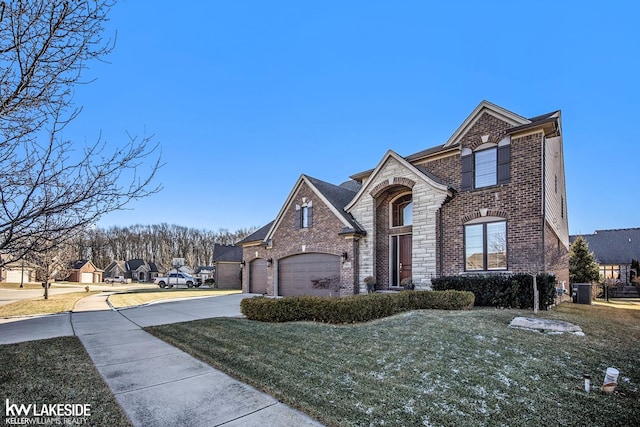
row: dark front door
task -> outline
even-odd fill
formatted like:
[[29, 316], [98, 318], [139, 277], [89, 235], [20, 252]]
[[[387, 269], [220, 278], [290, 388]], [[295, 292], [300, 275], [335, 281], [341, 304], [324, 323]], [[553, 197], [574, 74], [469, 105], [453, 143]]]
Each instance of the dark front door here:
[[392, 238], [392, 250], [391, 269], [392, 273], [391, 282], [391, 286], [400, 286], [403, 279], [408, 278], [412, 278], [412, 237], [411, 233], [406, 235], [394, 236]]
[[403, 235], [399, 237], [400, 242], [399, 247], [399, 255], [400, 263], [399, 267], [400, 275], [400, 285], [403, 279], [407, 278], [412, 279], [412, 235]]

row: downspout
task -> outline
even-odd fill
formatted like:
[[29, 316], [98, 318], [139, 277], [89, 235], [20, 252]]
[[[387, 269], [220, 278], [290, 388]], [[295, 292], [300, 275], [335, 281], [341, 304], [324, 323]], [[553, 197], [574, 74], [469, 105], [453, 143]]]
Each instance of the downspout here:
[[542, 140], [542, 223], [541, 227], [542, 237], [542, 272], [546, 272], [546, 258], [545, 251], [546, 247], [545, 236], [546, 214], [546, 137], [543, 133]]
[[443, 254], [444, 254], [443, 247], [444, 238], [443, 237], [444, 229], [443, 222], [443, 208], [442, 205], [439, 209], [439, 239], [438, 237], [439, 243], [439, 270], [436, 276], [439, 277], [443, 275], [443, 269], [444, 265]]
[[360, 269], [359, 264], [359, 243], [360, 239], [355, 237], [353, 245], [353, 270], [354, 290], [354, 294], [360, 294], [359, 269]]

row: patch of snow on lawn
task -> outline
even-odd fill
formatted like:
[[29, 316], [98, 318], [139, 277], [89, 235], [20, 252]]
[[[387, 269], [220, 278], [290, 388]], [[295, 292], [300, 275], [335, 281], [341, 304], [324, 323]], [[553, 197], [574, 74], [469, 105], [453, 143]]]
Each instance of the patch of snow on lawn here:
[[487, 396], [487, 392], [484, 386], [474, 386], [472, 389], [478, 396], [483, 398]]
[[371, 372], [367, 373], [375, 379], [381, 381], [385, 379], [386, 377], [385, 373], [382, 372], [370, 371]]
[[355, 405], [355, 407], [367, 415], [371, 415], [374, 411], [374, 408], [372, 407], [366, 407], [360, 402], [356, 402]]
[[498, 358], [502, 355], [499, 354], [501, 353], [488, 349], [484, 352], [488, 355], [493, 357]]
[[508, 387], [511, 385], [511, 381], [510, 380], [507, 376], [500, 372], [501, 373], [498, 373], [499, 380]]

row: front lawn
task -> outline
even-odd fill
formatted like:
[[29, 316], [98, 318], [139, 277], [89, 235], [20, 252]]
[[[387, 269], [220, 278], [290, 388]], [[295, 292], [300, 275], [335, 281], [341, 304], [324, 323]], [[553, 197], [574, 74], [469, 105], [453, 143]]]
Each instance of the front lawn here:
[[[147, 328], [150, 332], [239, 379], [251, 384], [328, 425], [340, 426], [383, 425], [387, 426], [494, 425], [593, 425], [624, 426], [640, 424], [640, 311], [568, 303], [539, 316], [572, 322], [582, 327], [586, 336], [544, 334], [509, 328], [508, 324], [515, 316], [532, 316], [531, 311], [483, 309], [468, 311], [415, 311], [364, 324], [339, 326], [307, 322], [274, 324], [237, 319], [213, 319]], [[614, 395], [606, 395], [598, 390], [608, 366], [620, 369], [619, 385]], [[593, 390], [589, 395], [583, 391], [585, 373], [592, 375]]]
[[72, 310], [76, 302], [81, 299], [93, 294], [100, 293], [99, 291], [92, 291], [88, 292], [84, 291], [82, 292], [77, 292], [49, 295], [47, 301], [42, 297], [26, 300], [22, 300], [0, 306], [0, 317], [23, 316], [43, 314], [52, 314], [64, 312]]
[[[4, 420], [6, 424], [12, 424], [11, 415], [17, 418], [17, 424], [36, 424], [40, 422], [50, 425], [124, 426], [131, 426], [130, 422], [106, 384], [94, 366], [92, 361], [77, 337], [62, 337], [0, 346], [0, 398], [2, 402]], [[44, 405], [69, 404], [90, 405], [90, 415], [86, 417], [65, 416], [55, 417], [15, 416], [15, 410], [8, 412], [7, 401], [11, 406], [35, 404], [39, 409]]]
[[124, 308], [164, 300], [199, 297], [214, 296], [219, 296], [240, 293], [240, 290], [209, 289], [205, 288], [201, 289], [166, 289], [154, 288], [152, 289], [138, 289], [115, 294], [109, 296], [109, 302], [115, 308]]

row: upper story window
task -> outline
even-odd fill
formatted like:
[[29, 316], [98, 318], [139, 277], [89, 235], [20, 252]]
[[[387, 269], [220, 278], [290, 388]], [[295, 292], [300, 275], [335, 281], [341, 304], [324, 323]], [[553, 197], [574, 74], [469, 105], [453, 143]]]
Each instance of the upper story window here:
[[484, 150], [475, 152], [474, 154], [475, 166], [474, 164], [475, 172], [475, 188], [479, 188], [489, 186], [496, 185], [497, 181], [497, 148], [491, 148]]
[[296, 205], [295, 220], [295, 225], [296, 229], [307, 228], [311, 228], [313, 223], [313, 210], [312, 201], [300, 205]]
[[508, 183], [510, 179], [510, 138], [506, 137], [499, 143], [485, 143], [478, 147], [473, 151], [468, 148], [463, 149], [461, 154], [462, 168], [462, 177], [461, 190], [468, 190], [477, 189], [502, 184]]
[[392, 213], [392, 227], [408, 226], [412, 225], [413, 215], [413, 207], [412, 194], [408, 194], [399, 197], [393, 201], [391, 205]]
[[464, 226], [465, 250], [465, 271], [494, 271], [507, 269], [507, 242], [506, 221], [491, 222], [470, 224]]

